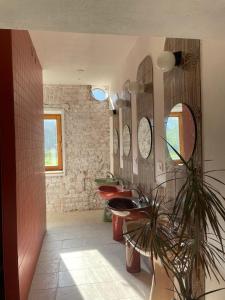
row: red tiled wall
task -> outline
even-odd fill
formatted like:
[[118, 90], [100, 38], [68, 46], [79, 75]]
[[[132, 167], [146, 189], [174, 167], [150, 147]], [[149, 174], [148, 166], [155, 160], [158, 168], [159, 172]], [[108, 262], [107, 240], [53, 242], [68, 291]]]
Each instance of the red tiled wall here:
[[[27, 300], [30, 286], [45, 230], [45, 188], [44, 165], [44, 148], [42, 115], [43, 111], [43, 96], [42, 71], [29, 35], [27, 31], [20, 31], [0, 30], [1, 49], [0, 50], [0, 60], [4, 65], [0, 69], [1, 133], [1, 137], [5, 142], [4, 146], [0, 146], [1, 154], [1, 158], [4, 162], [2, 169], [3, 184], [5, 191], [3, 195], [3, 238], [5, 254], [4, 262], [7, 300]], [[11, 263], [8, 252], [11, 253]], [[19, 293], [18, 290], [18, 277], [19, 279]], [[18, 259], [15, 264], [15, 258]], [[3, 105], [6, 100], [7, 104]]]
[[3, 258], [5, 295], [7, 300], [19, 300], [19, 294], [18, 269], [17, 247], [16, 198], [16, 173], [15, 150], [15, 137], [14, 114], [13, 87], [12, 61], [11, 48], [11, 32], [8, 30], [0, 30], [0, 39], [1, 43], [0, 52], [0, 127], [0, 149], [1, 171], [1, 190], [2, 212], [3, 241], [2, 245], [4, 254]]
[[28, 32], [24, 31], [12, 31], [12, 49], [13, 65], [14, 99], [15, 121], [16, 151], [16, 175], [17, 181], [16, 185], [17, 197], [17, 231], [19, 278], [20, 296], [21, 300], [27, 299], [27, 296], [45, 229], [45, 188], [44, 165], [44, 141], [42, 115], [43, 113], [43, 95], [42, 70], [30, 38]]

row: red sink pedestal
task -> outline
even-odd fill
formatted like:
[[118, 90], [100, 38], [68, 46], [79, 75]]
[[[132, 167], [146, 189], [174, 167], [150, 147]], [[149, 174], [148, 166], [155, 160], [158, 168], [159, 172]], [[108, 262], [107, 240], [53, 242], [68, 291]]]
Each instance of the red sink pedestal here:
[[126, 243], [126, 268], [129, 273], [137, 273], [141, 271], [140, 262], [140, 253], [136, 251], [132, 245], [131, 245], [128, 240]]
[[124, 218], [122, 217], [117, 216], [113, 214], [112, 217], [113, 234], [113, 239], [116, 241], [122, 241], [123, 239], [123, 224]]

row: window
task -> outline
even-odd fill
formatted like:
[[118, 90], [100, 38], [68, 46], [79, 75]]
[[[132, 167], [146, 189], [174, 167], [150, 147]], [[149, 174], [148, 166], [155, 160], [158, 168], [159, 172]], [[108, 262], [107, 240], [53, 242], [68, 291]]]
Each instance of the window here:
[[108, 99], [108, 94], [106, 90], [99, 88], [92, 88], [91, 90], [91, 94], [94, 99], [98, 101], [104, 101]]
[[62, 115], [60, 114], [44, 114], [44, 129], [45, 151], [45, 170], [48, 171], [62, 171], [63, 169], [62, 148]]
[[[184, 146], [183, 137], [183, 129], [182, 112], [171, 112], [168, 118], [167, 127], [167, 134], [166, 132], [167, 138], [166, 136], [167, 139], [174, 148], [183, 156], [184, 156], [184, 151], [183, 144]], [[172, 148], [169, 147], [169, 152], [172, 159], [176, 161], [180, 161], [180, 159], [178, 155], [174, 152]]]

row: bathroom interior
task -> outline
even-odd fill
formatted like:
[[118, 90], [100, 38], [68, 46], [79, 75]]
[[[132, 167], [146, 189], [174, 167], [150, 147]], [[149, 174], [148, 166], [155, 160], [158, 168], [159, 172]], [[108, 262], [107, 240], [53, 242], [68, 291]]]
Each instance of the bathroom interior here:
[[[148, 242], [154, 235], [140, 235], [140, 229], [149, 228], [153, 215], [152, 211], [162, 205], [168, 217], [182, 191], [192, 165], [201, 173], [198, 178], [206, 176], [215, 169], [216, 179], [206, 187], [221, 195], [225, 194], [224, 182], [225, 150], [224, 128], [225, 94], [225, 41], [220, 39], [181, 38], [166, 36], [86, 33], [34, 30], [0, 29], [0, 37], [3, 42], [0, 51], [0, 80], [2, 84], [0, 90], [1, 104], [1, 137], [4, 142], [1, 146], [1, 235], [2, 247], [0, 255], [4, 281], [1, 299], [12, 300], [88, 300], [171, 300], [224, 299], [225, 285], [223, 278], [218, 281], [214, 272], [201, 269], [198, 274], [192, 270], [192, 299], [182, 293], [182, 283], [176, 275], [168, 273], [159, 253], [157, 258]], [[222, 208], [216, 216], [223, 235]], [[218, 272], [224, 274], [224, 262], [218, 260]], [[163, 218], [163, 230], [173, 231]], [[219, 288], [215, 293], [206, 293]]]

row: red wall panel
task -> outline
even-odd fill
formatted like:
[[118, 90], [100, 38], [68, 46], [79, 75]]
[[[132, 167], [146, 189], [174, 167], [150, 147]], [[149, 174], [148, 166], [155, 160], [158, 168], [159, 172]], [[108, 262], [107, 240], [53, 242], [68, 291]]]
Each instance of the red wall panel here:
[[11, 50], [11, 32], [8, 30], [0, 30], [0, 38], [1, 42], [0, 53], [0, 128], [0, 149], [1, 169], [2, 215], [3, 243], [3, 254], [4, 276], [5, 296], [7, 300], [19, 300], [18, 262], [17, 253], [17, 225], [16, 218], [17, 220], [16, 203], [16, 171], [15, 148], [15, 137], [14, 114], [13, 87], [12, 59]]
[[[45, 230], [45, 221], [46, 217], [45, 210], [45, 186], [44, 163], [44, 141], [42, 116], [43, 112], [43, 95], [42, 70], [29, 35], [27, 31], [5, 30], [1, 32], [10, 32], [11, 62], [11, 90], [9, 89], [11, 104], [14, 110], [12, 118], [14, 125], [14, 136], [9, 134], [15, 149], [14, 154], [15, 168], [11, 175], [17, 179], [12, 183], [12, 187], [16, 192], [16, 200], [13, 204], [16, 211], [16, 219], [11, 219], [11, 223], [13, 223], [17, 230], [17, 234], [14, 238], [14, 245], [17, 249], [17, 272], [19, 280], [19, 292], [20, 296], [12, 298], [7, 298], [7, 300], [14, 300], [18, 299], [23, 300], [27, 299], [30, 286]], [[1, 42], [1, 46], [7, 46]], [[7, 202], [7, 199], [2, 200]], [[6, 270], [8, 265], [5, 265]]]
[[42, 117], [43, 113], [43, 95], [42, 70], [30, 38], [28, 32], [24, 31], [12, 31], [12, 46], [13, 68], [14, 98], [15, 122], [16, 152], [16, 180], [17, 202], [17, 234], [19, 277], [20, 299], [25, 300], [27, 297], [32, 278], [45, 230], [45, 221], [46, 217], [45, 208], [45, 186], [44, 163], [44, 133]]

